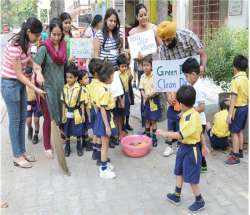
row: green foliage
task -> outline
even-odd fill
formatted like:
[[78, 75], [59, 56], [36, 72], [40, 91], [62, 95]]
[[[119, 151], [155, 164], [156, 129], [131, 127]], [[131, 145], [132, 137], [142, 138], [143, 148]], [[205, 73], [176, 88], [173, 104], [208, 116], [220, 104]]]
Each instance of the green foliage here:
[[224, 26], [216, 31], [213, 28], [213, 35], [210, 29], [206, 33], [205, 45], [205, 49], [208, 55], [208, 70], [204, 75], [212, 79], [216, 85], [221, 86], [224, 91], [228, 91], [230, 87], [230, 82], [234, 74], [232, 66], [233, 61], [234, 57], [238, 54], [242, 54], [248, 58], [248, 45], [249, 47], [248, 36], [249, 34], [248, 29], [230, 28]]
[[106, 5], [108, 5], [109, 6], [111, 2], [111, 0], [96, 0], [96, 1], [101, 9], [103, 5], [106, 1]]

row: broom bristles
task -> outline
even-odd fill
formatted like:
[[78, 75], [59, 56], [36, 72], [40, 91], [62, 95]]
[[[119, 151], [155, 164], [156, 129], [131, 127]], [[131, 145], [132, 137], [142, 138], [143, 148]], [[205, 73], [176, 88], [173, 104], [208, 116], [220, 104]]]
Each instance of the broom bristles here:
[[54, 147], [54, 151], [56, 154], [59, 165], [61, 167], [65, 174], [68, 174], [66, 175], [70, 176], [70, 173], [71, 174], [67, 166], [67, 163], [65, 157], [64, 151], [62, 145], [60, 136], [56, 125], [55, 121], [51, 121], [51, 134], [52, 140]]

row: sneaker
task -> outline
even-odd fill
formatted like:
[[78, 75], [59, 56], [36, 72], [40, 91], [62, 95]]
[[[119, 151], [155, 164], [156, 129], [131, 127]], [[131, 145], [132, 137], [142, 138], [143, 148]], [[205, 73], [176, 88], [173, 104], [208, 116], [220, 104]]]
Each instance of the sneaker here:
[[207, 167], [202, 167], [201, 165], [201, 173], [207, 173]]
[[201, 202], [196, 202], [196, 201], [190, 206], [188, 210], [190, 211], [188, 212], [195, 213], [197, 212], [205, 209], [205, 201], [204, 200]]
[[116, 174], [108, 169], [103, 170], [105, 171], [101, 170], [100, 171], [100, 178], [105, 179], [112, 179], [116, 177]]
[[[244, 157], [243, 153], [239, 153], [239, 158], [243, 158]], [[230, 152], [229, 155], [232, 156], [233, 156], [233, 152]]]
[[29, 140], [32, 140], [33, 132], [33, 128], [31, 126], [28, 130], [28, 135], [27, 135]]
[[167, 196], [167, 200], [168, 200], [177, 206], [179, 206], [181, 202], [181, 199], [176, 197], [174, 194], [168, 193]]
[[83, 156], [83, 150], [82, 145], [79, 145], [77, 148], [77, 154], [79, 157]]
[[157, 145], [158, 140], [157, 139], [153, 139], [152, 141], [153, 143], [153, 147], [157, 147], [158, 143]]
[[109, 148], [115, 148], [115, 144], [110, 137], [109, 142]]
[[[115, 169], [114, 166], [109, 163], [107, 163], [107, 168], [108, 170], [113, 171]], [[100, 165], [100, 171], [101, 173], [102, 168]]]
[[230, 165], [239, 165], [240, 163], [240, 159], [237, 159], [237, 160], [232, 156], [230, 157], [229, 158], [229, 159], [225, 161], [225, 164]]
[[34, 144], [37, 144], [38, 142], [38, 136], [39, 135], [35, 134], [32, 140], [33, 145]]
[[110, 137], [110, 138], [115, 145], [119, 145], [119, 142], [117, 138], [113, 136]]
[[168, 146], [165, 150], [163, 154], [163, 155], [167, 157], [171, 155], [172, 153], [173, 155], [173, 148], [172, 148]]

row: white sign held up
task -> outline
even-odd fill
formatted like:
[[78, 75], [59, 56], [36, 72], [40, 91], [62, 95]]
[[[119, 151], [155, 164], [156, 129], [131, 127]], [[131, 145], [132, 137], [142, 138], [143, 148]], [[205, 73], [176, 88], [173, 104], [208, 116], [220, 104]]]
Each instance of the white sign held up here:
[[123, 88], [122, 85], [118, 72], [116, 71], [113, 76], [113, 80], [112, 84], [109, 85], [111, 91], [113, 95], [113, 97], [117, 97], [124, 94]]
[[128, 36], [128, 41], [130, 49], [131, 57], [133, 59], [137, 58], [139, 51], [143, 56], [150, 54], [155, 53], [157, 49], [155, 40], [155, 36], [153, 30], [149, 30], [142, 33], [137, 34], [132, 36]]
[[87, 59], [91, 57], [91, 52], [93, 44], [90, 39], [84, 38], [71, 38], [70, 41], [70, 57], [76, 56], [74, 57], [77, 58], [83, 58]]
[[[187, 83], [185, 76], [182, 72], [182, 64], [189, 58], [182, 58], [184, 59], [172, 60], [163, 60], [153, 61], [153, 76], [154, 88], [155, 92], [174, 92], [178, 90], [182, 85], [186, 85]], [[196, 55], [198, 56], [191, 56], [194, 58], [200, 63], [200, 55]]]

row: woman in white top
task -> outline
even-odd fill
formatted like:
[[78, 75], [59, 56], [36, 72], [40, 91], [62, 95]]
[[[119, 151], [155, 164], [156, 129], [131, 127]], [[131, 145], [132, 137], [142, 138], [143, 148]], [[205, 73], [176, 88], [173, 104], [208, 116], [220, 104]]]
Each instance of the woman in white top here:
[[128, 55], [124, 52], [123, 45], [123, 33], [121, 29], [120, 28], [120, 23], [118, 15], [115, 9], [111, 8], [109, 8], [106, 12], [104, 20], [103, 28], [99, 30], [96, 34], [96, 36], [94, 42], [94, 57], [102, 59], [107, 58], [111, 61], [116, 71], [117, 69], [118, 71], [116, 60], [118, 56], [119, 55], [124, 53], [127, 57]]
[[[139, 33], [140, 33], [153, 29], [157, 46], [160, 46], [161, 42], [161, 40], [157, 35], [157, 29], [156, 25], [149, 23], [148, 20], [147, 10], [146, 6], [142, 4], [138, 4], [135, 9], [135, 17], [136, 15], [135, 21], [133, 27], [129, 32], [129, 36], [135, 35]], [[138, 56], [136, 59], [134, 59], [138, 64], [138, 84], [139, 86], [141, 76], [144, 72], [143, 73], [142, 63], [143, 57], [141, 53], [139, 51]], [[146, 130], [145, 129], [145, 119], [141, 114], [142, 124], [142, 128], [140, 132], [137, 133], [139, 134], [145, 134]], [[153, 60], [155, 60], [159, 59], [159, 55], [158, 52], [152, 54], [153, 56]], [[143, 99], [141, 99], [141, 110], [143, 110]]]

